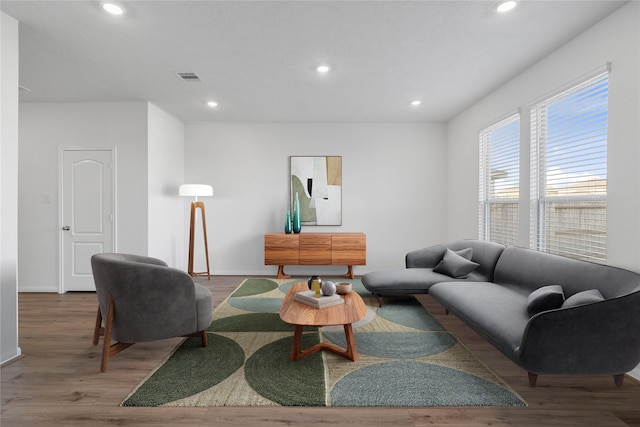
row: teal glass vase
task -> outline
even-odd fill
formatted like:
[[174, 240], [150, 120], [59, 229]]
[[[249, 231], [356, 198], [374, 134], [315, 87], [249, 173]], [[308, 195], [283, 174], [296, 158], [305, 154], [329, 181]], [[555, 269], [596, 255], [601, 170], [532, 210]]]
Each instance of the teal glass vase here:
[[285, 224], [284, 231], [287, 234], [291, 234], [292, 232], [292, 222], [290, 210], [289, 208], [287, 211]]
[[297, 193], [296, 191], [295, 196], [293, 211], [293, 232], [296, 233], [300, 233], [301, 231], [300, 205], [299, 202], [298, 191]]

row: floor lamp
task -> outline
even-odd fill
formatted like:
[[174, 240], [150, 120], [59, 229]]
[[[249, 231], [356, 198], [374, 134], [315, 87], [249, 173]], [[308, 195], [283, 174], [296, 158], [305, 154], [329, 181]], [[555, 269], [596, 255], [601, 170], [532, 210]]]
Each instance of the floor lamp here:
[[188, 270], [188, 274], [194, 277], [205, 272], [199, 273], [194, 272], [194, 256], [195, 230], [197, 214], [196, 209], [200, 209], [201, 213], [204, 237], [204, 243], [208, 280], [210, 280], [210, 273], [206, 224], [206, 219], [205, 215], [204, 202], [198, 200], [198, 196], [212, 196], [213, 194], [212, 186], [200, 184], [185, 184], [180, 186], [179, 191], [179, 196], [194, 196], [196, 200], [191, 203], [190, 214], [189, 256]]

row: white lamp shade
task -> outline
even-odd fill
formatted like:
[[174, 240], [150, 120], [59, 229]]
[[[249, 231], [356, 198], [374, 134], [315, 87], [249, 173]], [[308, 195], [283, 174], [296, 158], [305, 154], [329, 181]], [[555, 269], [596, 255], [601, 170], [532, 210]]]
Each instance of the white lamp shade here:
[[179, 187], [179, 196], [193, 196], [197, 197], [202, 196], [213, 196], [213, 190], [211, 185], [199, 184], [184, 184]]

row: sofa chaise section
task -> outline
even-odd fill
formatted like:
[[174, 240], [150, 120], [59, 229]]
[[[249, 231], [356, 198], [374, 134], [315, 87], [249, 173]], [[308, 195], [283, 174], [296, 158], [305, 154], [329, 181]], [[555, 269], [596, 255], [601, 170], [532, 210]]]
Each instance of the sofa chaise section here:
[[[384, 296], [398, 296], [428, 293], [430, 287], [436, 283], [445, 281], [478, 282], [491, 281], [493, 277], [493, 272], [496, 263], [505, 246], [492, 242], [473, 240], [459, 240], [446, 244], [442, 244], [420, 249], [407, 253], [405, 258], [406, 269], [386, 270], [367, 273], [362, 277], [362, 284], [377, 297], [379, 305], [382, 306]], [[447, 249], [458, 251], [472, 248], [471, 260], [479, 264], [478, 268], [470, 273], [464, 278], [457, 279], [433, 270], [443, 258]]]

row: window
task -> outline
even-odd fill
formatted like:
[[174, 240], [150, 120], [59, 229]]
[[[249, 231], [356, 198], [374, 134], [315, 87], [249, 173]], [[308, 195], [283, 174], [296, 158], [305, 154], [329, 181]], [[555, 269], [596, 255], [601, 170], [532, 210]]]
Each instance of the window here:
[[520, 117], [518, 113], [480, 131], [480, 158], [479, 225], [479, 239], [488, 240], [508, 245], [517, 245], [519, 241], [519, 189]]
[[604, 72], [581, 84], [537, 104], [531, 109], [531, 246], [536, 249], [569, 257], [602, 263], [606, 263], [607, 145], [608, 102], [608, 72]]

